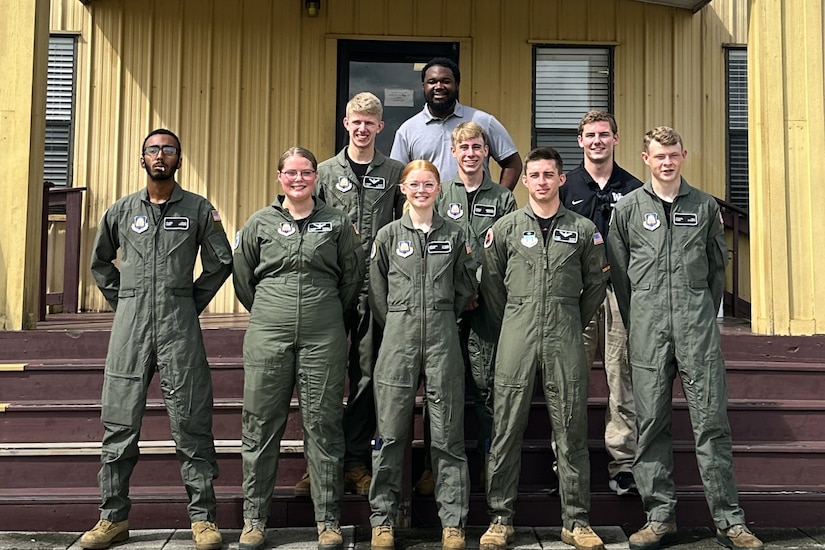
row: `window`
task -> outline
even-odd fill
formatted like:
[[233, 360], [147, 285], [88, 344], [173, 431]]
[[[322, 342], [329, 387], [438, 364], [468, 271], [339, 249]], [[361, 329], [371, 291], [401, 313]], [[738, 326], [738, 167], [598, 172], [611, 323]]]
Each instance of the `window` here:
[[534, 115], [533, 146], [552, 146], [561, 153], [566, 171], [581, 163], [583, 156], [576, 139], [579, 120], [586, 112], [593, 109], [612, 111], [613, 103], [613, 48], [574, 47], [557, 47], [541, 46], [534, 49]]
[[739, 207], [747, 209], [749, 204], [748, 121], [748, 112], [747, 51], [743, 48], [727, 48], [726, 53], [726, 71], [727, 137], [727, 172], [728, 176], [727, 187], [727, 201]]
[[75, 68], [75, 37], [52, 35], [49, 40], [47, 90], [45, 155], [44, 168], [44, 180], [51, 182], [57, 186], [72, 186], [72, 147]]

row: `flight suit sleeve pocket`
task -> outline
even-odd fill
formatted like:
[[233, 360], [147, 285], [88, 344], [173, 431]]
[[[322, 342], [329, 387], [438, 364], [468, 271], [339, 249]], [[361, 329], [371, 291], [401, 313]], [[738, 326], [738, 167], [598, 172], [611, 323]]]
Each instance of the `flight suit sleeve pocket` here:
[[450, 310], [454, 309], [453, 308], [453, 303], [443, 302], [437, 302], [433, 305], [433, 309], [441, 311]]
[[388, 311], [393, 312], [400, 312], [407, 311], [408, 307], [404, 304], [392, 304], [388, 305]]
[[689, 283], [690, 288], [695, 289], [701, 289], [708, 288], [708, 281], [706, 280], [693, 280], [695, 281], [690, 281], [690, 285]]
[[631, 284], [631, 289], [632, 291], [643, 290], [650, 290], [651, 288], [651, 284], [649, 283], [637, 283], [635, 284]]
[[120, 289], [118, 292], [118, 298], [122, 298], [135, 297], [136, 295], [136, 289]]
[[224, 265], [231, 265], [232, 261], [232, 251], [231, 247], [227, 246], [228, 242], [223, 231], [214, 231], [208, 236], [207, 241], [220, 263]]
[[189, 287], [190, 288], [175, 288], [171, 289], [172, 296], [189, 297], [193, 297], [193, 288]]

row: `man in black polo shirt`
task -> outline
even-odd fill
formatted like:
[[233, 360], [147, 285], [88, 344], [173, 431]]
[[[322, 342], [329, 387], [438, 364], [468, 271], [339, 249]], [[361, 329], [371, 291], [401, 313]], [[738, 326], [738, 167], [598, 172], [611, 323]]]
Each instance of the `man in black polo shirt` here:
[[[627, 359], [626, 334], [612, 287], [609, 284], [605, 300], [583, 332], [587, 363], [592, 364], [597, 348], [603, 358], [609, 392], [609, 398], [605, 421], [605, 445], [612, 458], [609, 464], [610, 488], [619, 495], [637, 494], [632, 468], [636, 447], [635, 410], [631, 382], [631, 374]], [[615, 163], [614, 150], [619, 140], [616, 121], [612, 114], [602, 111], [590, 111], [584, 115], [579, 124], [577, 140], [585, 155], [581, 165], [567, 173], [566, 184], [560, 188], [560, 198], [565, 207], [592, 220], [604, 239], [608, 239], [608, 227], [613, 206], [626, 194], [642, 186], [642, 182]]]

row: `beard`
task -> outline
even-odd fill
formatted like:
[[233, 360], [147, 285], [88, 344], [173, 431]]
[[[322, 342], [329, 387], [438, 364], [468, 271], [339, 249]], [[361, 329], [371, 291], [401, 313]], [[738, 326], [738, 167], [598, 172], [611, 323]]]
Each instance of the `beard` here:
[[167, 181], [174, 178], [176, 170], [175, 168], [171, 168], [165, 171], [153, 171], [152, 167], [147, 164], [143, 166], [149, 178], [155, 181]]
[[442, 118], [453, 112], [456, 103], [458, 99], [458, 93], [449, 94], [443, 101], [434, 102], [434, 95], [431, 91], [427, 98], [427, 105], [432, 115], [438, 118]]

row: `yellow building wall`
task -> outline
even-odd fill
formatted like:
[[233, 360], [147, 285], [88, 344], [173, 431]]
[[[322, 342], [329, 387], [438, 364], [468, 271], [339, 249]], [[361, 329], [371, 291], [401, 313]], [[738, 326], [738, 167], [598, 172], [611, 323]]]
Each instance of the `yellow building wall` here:
[[[725, 89], [723, 44], [746, 43], [748, 4], [737, 0], [715, 0], [698, 13], [628, 0], [336, 0], [323, 2], [319, 17], [309, 18], [299, 0], [97, 0], [87, 7], [76, 0], [52, 0], [52, 32], [79, 32], [78, 104], [75, 143], [75, 186], [87, 186], [81, 265], [86, 267], [98, 218], [113, 201], [146, 185], [138, 161], [142, 137], [154, 127], [167, 126], [182, 136], [183, 166], [177, 177], [184, 187], [208, 197], [221, 212], [230, 239], [251, 213], [272, 201], [277, 158], [287, 146], [302, 144], [322, 159], [335, 154], [336, 39], [448, 40], [461, 42], [462, 101], [495, 114], [507, 127], [522, 154], [531, 148], [533, 47], [538, 44], [615, 45], [615, 111], [621, 130], [617, 161], [643, 179], [647, 176], [639, 156], [643, 131], [660, 124], [673, 125], [683, 135], [689, 155], [684, 175], [695, 185], [715, 195], [725, 197]], [[81, 309], [99, 310], [107, 307], [87, 271], [81, 282]], [[209, 308], [221, 312], [241, 310], [228, 283]], [[524, 192], [516, 193], [523, 204]]]

